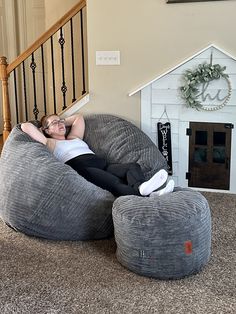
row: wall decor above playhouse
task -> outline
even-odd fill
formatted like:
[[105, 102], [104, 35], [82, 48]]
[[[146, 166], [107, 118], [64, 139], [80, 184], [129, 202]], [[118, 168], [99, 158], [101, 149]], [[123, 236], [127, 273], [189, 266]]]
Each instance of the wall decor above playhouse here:
[[[236, 141], [234, 124], [236, 120], [236, 58], [213, 44], [201, 50], [168, 71], [160, 75], [129, 94], [131, 96], [139, 91], [141, 92], [141, 128], [152, 140], [156, 144], [167, 159], [170, 157], [169, 164], [171, 168], [169, 173], [175, 181], [175, 184], [184, 187], [192, 187], [201, 190], [218, 191], [236, 193], [236, 168], [233, 162], [236, 157]], [[160, 125], [164, 127], [162, 132], [160, 135]]]

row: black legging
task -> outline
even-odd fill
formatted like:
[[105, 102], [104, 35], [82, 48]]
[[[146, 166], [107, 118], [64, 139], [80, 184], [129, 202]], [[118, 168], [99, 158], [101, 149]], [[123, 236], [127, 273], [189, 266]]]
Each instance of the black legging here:
[[145, 181], [143, 173], [139, 164], [135, 163], [117, 164], [107, 164], [106, 160], [97, 156], [93, 154], [86, 154], [73, 158], [65, 163], [70, 166], [75, 170], [82, 176], [89, 181], [102, 188], [111, 192], [114, 196], [131, 195], [140, 195], [138, 187], [139, 187], [141, 183]]

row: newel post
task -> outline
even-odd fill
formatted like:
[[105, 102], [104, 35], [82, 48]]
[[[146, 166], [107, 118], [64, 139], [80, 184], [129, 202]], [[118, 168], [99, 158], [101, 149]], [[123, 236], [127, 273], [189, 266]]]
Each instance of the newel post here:
[[9, 97], [8, 86], [7, 63], [7, 58], [5, 57], [0, 57], [0, 79], [2, 82], [2, 96], [3, 116], [3, 143], [6, 140], [11, 130], [11, 121], [10, 106]]

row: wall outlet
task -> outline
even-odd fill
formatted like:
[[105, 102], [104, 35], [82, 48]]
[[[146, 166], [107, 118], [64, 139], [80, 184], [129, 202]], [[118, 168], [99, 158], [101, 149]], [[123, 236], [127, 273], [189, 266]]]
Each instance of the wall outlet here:
[[120, 65], [120, 51], [96, 51], [96, 65]]

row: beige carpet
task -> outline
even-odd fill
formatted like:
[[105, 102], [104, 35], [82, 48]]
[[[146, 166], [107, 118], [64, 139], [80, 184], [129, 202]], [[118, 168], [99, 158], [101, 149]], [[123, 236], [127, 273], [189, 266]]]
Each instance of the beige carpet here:
[[213, 225], [212, 230], [212, 256], [210, 261], [200, 274], [176, 281], [164, 281], [143, 277], [131, 272], [120, 265], [116, 260], [114, 239], [86, 242], [56, 242], [28, 237], [11, 229], [0, 222], [0, 279], [0, 314], [20, 313], [25, 314], [31, 313], [42, 314], [93, 313], [147, 313], [174, 314], [178, 313], [187, 314], [207, 314], [236, 313], [236, 225], [235, 221], [236, 211], [236, 195], [208, 193], [203, 193], [209, 201], [212, 212]]

